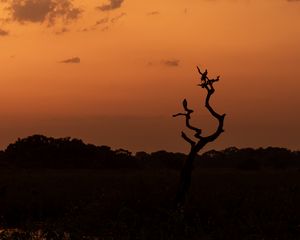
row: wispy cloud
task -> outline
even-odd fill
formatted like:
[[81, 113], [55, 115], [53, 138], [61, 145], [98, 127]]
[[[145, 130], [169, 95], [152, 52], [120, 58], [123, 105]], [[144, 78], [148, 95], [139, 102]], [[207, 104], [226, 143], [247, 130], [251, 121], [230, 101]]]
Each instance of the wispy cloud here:
[[125, 14], [127, 13], [122, 12], [124, 13], [120, 13], [122, 14], [115, 16], [117, 17], [113, 17], [110, 21], [112, 22], [110, 23], [115, 23], [116, 22], [121, 18], [127, 15]]
[[116, 9], [121, 7], [121, 6], [124, 1], [125, 0], [109, 0], [109, 3], [101, 5], [102, 6], [97, 7], [98, 10], [104, 11], [108, 11]]
[[123, 17], [127, 15], [126, 13], [122, 12], [121, 14], [115, 15], [116, 16], [110, 18], [108, 17], [103, 18], [97, 21], [96, 22], [95, 24], [89, 27], [86, 27], [79, 31], [83, 32], [87, 32], [92, 31], [99, 30], [103, 32], [104, 32], [108, 30], [117, 22]]
[[152, 60], [147, 62], [147, 66], [152, 67], [156, 67], [160, 66], [167, 67], [179, 67], [180, 63], [180, 60], [176, 59], [163, 59], [165, 60], [155, 61], [157, 60]]
[[9, 32], [2, 29], [0, 29], [0, 38], [1, 36], [5, 36], [9, 35]]
[[75, 64], [79, 64], [81, 61], [79, 57], [74, 57], [72, 58], [71, 58], [60, 61], [60, 63], [64, 63]]
[[178, 67], [180, 62], [180, 61], [176, 59], [171, 59], [173, 60], [162, 60], [162, 64], [165, 66], [170, 67]]
[[9, 7], [7, 8], [10, 12], [11, 16], [11, 20], [16, 21], [22, 23], [29, 22], [38, 23], [42, 23], [46, 22], [50, 25], [53, 25], [58, 18], [62, 19], [63, 21], [67, 22], [78, 19], [82, 11], [81, 9], [73, 6], [72, 0], [12, 0], [7, 2], [9, 3]]
[[158, 15], [161, 13], [158, 11], [151, 11], [153, 12], [148, 12], [147, 15], [149, 16]]
[[108, 17], [104, 18], [103, 18], [99, 20], [95, 23], [95, 26], [104, 24], [108, 23], [109, 19]]

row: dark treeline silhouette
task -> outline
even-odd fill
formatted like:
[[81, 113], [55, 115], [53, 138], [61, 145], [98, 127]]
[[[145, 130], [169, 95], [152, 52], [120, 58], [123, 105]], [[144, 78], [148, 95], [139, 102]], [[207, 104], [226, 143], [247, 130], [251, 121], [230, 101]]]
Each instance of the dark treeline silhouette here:
[[[85, 144], [82, 140], [68, 137], [66, 138], [54, 138], [41, 135], [34, 135], [22, 139], [18, 139], [15, 143], [9, 145], [5, 150], [0, 152], [0, 166], [3, 168], [7, 167], [28, 168], [90, 168], [107, 169], [130, 168], [163, 168], [180, 170], [186, 158], [186, 154], [169, 152], [163, 150], [150, 153], [141, 151], [133, 155], [130, 151], [123, 149], [112, 150], [109, 146], [97, 146], [90, 144]], [[211, 150], [196, 156], [195, 168], [233, 168], [243, 170], [256, 170], [264, 168], [278, 169], [295, 168], [300, 169], [300, 151], [292, 151], [285, 148], [271, 147], [254, 149], [252, 148], [245, 148], [239, 149], [235, 147], [231, 147], [221, 151]]]
[[82, 140], [68, 137], [64, 138], [54, 138], [41, 135], [34, 135], [22, 139], [18, 139], [15, 143], [11, 144], [2, 152], [0, 156], [2, 164], [3, 165], [18, 167], [43, 168], [99, 168], [106, 167], [113, 168], [132, 167], [136, 167], [136, 161], [130, 152], [122, 149], [120, 149], [113, 151], [109, 146], [97, 146], [90, 144], [85, 144]]
[[260, 148], [256, 149], [250, 148], [245, 148], [239, 149], [235, 147], [231, 147], [224, 150], [220, 151], [211, 150], [202, 154], [201, 159], [202, 161], [198, 163], [203, 167], [207, 167], [232, 168], [236, 168], [244, 170], [257, 170], [263, 168], [283, 169], [288, 168], [300, 168], [300, 151], [292, 151], [286, 148], [274, 147]]

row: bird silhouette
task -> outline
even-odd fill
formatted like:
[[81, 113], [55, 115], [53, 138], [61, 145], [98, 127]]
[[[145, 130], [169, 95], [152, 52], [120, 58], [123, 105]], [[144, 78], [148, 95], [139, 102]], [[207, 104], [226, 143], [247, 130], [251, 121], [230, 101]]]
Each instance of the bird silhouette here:
[[208, 73], [207, 68], [202, 75], [201, 77], [201, 81], [206, 81], [207, 79], [207, 75]]

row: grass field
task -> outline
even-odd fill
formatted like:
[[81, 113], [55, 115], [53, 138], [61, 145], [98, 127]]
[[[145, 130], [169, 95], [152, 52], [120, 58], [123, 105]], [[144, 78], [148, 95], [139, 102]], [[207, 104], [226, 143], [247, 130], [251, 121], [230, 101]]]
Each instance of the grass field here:
[[[58, 238], [48, 237], [43, 239], [82, 239], [87, 235], [92, 239], [266, 239], [300, 239], [300, 171], [262, 171], [244, 172], [236, 170], [213, 170], [203, 169], [195, 170], [187, 204], [184, 213], [172, 210], [172, 203], [179, 177], [178, 171], [166, 170], [56, 170], [17, 170], [11, 169], [0, 171], [0, 223], [2, 229], [17, 228], [29, 232], [41, 229], [46, 233], [55, 232]], [[0, 239], [5, 239], [3, 231]], [[23, 239], [30, 239], [27, 234]], [[68, 233], [68, 238], [63, 233]]]

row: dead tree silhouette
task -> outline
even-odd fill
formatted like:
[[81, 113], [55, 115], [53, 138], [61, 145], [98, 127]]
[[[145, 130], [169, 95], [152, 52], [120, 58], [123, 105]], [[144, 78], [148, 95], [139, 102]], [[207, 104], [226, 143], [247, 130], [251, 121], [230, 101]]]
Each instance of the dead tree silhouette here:
[[205, 106], [208, 110], [212, 116], [218, 120], [218, 126], [215, 132], [208, 136], [202, 136], [202, 131], [198, 128], [191, 125], [190, 121], [191, 115], [194, 111], [188, 107], [188, 103], [186, 99], [183, 100], [182, 104], [185, 111], [184, 113], [178, 113], [173, 115], [173, 117], [181, 116], [185, 116], [185, 123], [187, 128], [195, 132], [194, 136], [197, 140], [195, 141], [188, 137], [182, 130], [181, 137], [190, 144], [191, 147], [188, 155], [181, 170], [180, 181], [179, 186], [175, 200], [176, 207], [179, 208], [183, 207], [186, 200], [186, 196], [191, 184], [191, 178], [193, 167], [193, 163], [196, 157], [198, 152], [207, 144], [216, 140], [224, 130], [223, 128], [224, 122], [225, 114], [221, 115], [216, 112], [210, 105], [210, 99], [215, 91], [213, 84], [219, 80], [220, 76], [214, 79], [209, 79], [207, 69], [202, 73], [199, 67], [197, 66], [198, 71], [201, 77], [201, 83], [197, 85], [205, 89], [206, 89], [207, 93], [205, 101]]

